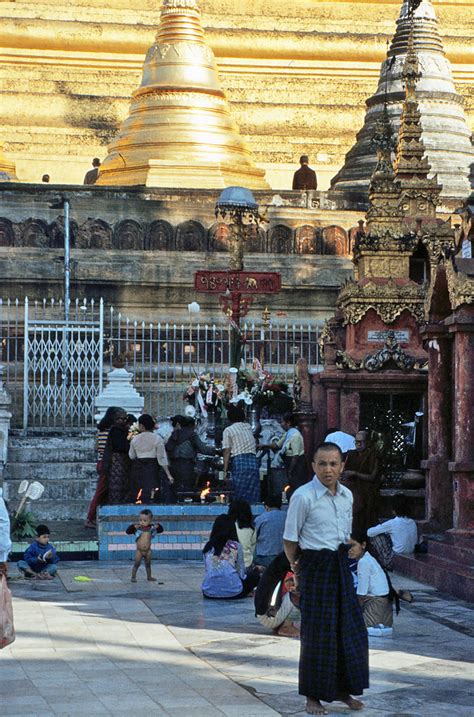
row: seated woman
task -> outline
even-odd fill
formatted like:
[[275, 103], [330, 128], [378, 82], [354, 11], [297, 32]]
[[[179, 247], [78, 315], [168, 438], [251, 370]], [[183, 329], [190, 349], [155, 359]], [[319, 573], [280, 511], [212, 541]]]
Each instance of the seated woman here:
[[263, 574], [257, 587], [254, 600], [256, 617], [262, 625], [273, 630], [278, 636], [293, 637], [299, 637], [299, 627], [293, 623], [293, 619], [300, 620], [299, 601], [299, 596], [296, 591], [294, 577], [284, 551], [275, 557]]
[[[348, 554], [349, 558], [357, 561], [357, 594], [362, 610], [365, 624], [370, 633], [370, 628], [393, 628], [393, 602], [396, 594], [385, 571], [373, 556], [367, 551], [367, 536], [363, 533], [352, 533], [350, 542], [351, 546]], [[397, 614], [399, 610], [398, 600], [396, 600]]]
[[234, 519], [228, 515], [220, 515], [215, 520], [210, 537], [203, 550], [205, 569], [205, 575], [201, 587], [204, 597], [215, 599], [236, 599], [245, 597], [257, 586], [260, 576], [259, 571], [254, 568], [247, 573], [245, 566], [242, 546], [238, 542]]
[[244, 562], [247, 570], [253, 564], [256, 545], [256, 532], [251, 507], [248, 501], [240, 500], [233, 500], [229, 506], [228, 515], [234, 518], [238, 542], [242, 545], [244, 556]]

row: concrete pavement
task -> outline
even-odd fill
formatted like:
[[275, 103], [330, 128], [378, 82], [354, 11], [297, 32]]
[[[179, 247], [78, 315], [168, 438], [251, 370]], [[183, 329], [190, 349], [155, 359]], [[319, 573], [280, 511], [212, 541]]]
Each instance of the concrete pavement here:
[[[1, 716], [37, 717], [47, 714], [76, 717], [83, 715], [126, 715], [148, 711], [155, 716], [176, 716], [191, 713], [194, 717], [304, 715], [304, 699], [297, 694], [298, 641], [274, 636], [254, 619], [252, 599], [231, 602], [205, 601], [198, 590], [203, 571], [199, 563], [186, 561], [173, 563], [153, 562], [157, 583], [147, 583], [142, 570], [135, 586], [130, 583], [131, 563], [61, 563], [59, 580], [49, 582], [12, 580], [17, 641], [0, 653]], [[412, 588], [417, 602], [404, 608], [395, 623], [394, 638], [371, 638], [371, 688], [364, 697], [366, 717], [462, 717], [474, 714], [474, 606], [446, 598], [429, 587], [397, 577], [396, 586]], [[328, 708], [331, 715], [348, 715], [350, 710], [335, 703]], [[90, 582], [77, 581], [76, 577], [89, 578]], [[16, 577], [14, 565], [9, 572]]]

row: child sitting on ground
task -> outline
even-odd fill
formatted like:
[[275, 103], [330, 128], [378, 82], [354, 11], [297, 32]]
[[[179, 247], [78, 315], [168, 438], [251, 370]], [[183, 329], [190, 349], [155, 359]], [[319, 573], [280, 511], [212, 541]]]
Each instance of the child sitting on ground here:
[[145, 509], [140, 512], [138, 520], [138, 524], [130, 524], [126, 530], [127, 535], [136, 535], [136, 547], [135, 562], [132, 571], [131, 582], [136, 582], [137, 571], [141, 564], [144, 559], [148, 582], [157, 580], [151, 576], [151, 564], [152, 556], [151, 541], [154, 536], [163, 532], [163, 528], [160, 523], [152, 524], [153, 514], [149, 509]]
[[[352, 533], [348, 558], [357, 561], [357, 595], [362, 609], [364, 621], [370, 636], [373, 628], [393, 628], [393, 602], [395, 602], [397, 615], [399, 611], [399, 595], [394, 589], [387, 573], [367, 549], [368, 540], [365, 533]], [[389, 634], [388, 629], [384, 634]]]
[[50, 534], [49, 526], [41, 524], [36, 527], [36, 533], [37, 537], [24, 553], [24, 558], [17, 563], [18, 569], [23, 573], [26, 578], [53, 579], [57, 573], [59, 558], [53, 545], [49, 544]]

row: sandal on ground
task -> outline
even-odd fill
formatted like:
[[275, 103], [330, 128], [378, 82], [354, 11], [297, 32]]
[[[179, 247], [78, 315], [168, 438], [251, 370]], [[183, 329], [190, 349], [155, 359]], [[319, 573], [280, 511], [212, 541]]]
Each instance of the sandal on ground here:
[[412, 593], [408, 590], [403, 590], [403, 589], [398, 591], [398, 595], [400, 599], [406, 602], [411, 603], [414, 601], [414, 597]]

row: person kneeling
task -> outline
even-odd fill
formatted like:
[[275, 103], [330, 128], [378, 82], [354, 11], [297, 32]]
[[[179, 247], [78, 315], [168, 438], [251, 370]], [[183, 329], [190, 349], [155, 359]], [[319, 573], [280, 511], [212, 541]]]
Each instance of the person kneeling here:
[[[349, 558], [357, 561], [357, 595], [362, 609], [364, 622], [368, 630], [369, 635], [387, 635], [391, 634], [393, 623], [393, 600], [397, 597], [386, 572], [367, 549], [367, 537], [365, 533], [352, 533], [350, 543]], [[398, 600], [396, 600], [397, 614], [399, 610]]]
[[299, 601], [299, 596], [296, 592], [294, 574], [291, 570], [289, 562], [284, 551], [274, 558], [263, 574], [257, 587], [254, 600], [255, 604], [255, 615], [262, 625], [273, 630], [277, 635], [287, 637], [300, 637], [300, 628], [293, 623], [293, 619], [300, 620]]
[[245, 567], [243, 548], [238, 541], [234, 519], [231, 515], [220, 515], [215, 520], [209, 540], [204, 547], [203, 553], [205, 568], [205, 576], [201, 586], [204, 597], [215, 599], [236, 599], [246, 597], [257, 585], [261, 574], [257, 568], [251, 568], [248, 572]]

